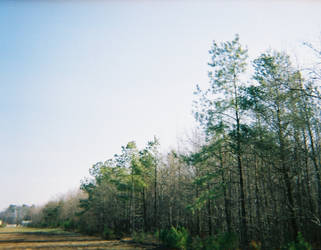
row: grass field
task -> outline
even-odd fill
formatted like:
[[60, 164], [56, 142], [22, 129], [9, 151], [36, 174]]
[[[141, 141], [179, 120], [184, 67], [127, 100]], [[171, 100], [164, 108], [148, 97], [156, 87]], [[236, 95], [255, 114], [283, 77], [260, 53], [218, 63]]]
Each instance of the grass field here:
[[119, 250], [122, 249], [126, 250], [139, 249], [160, 249], [151, 245], [143, 245], [130, 242], [130, 240], [102, 240], [101, 238], [93, 236], [86, 236], [75, 233], [66, 232], [59, 229], [40, 229], [19, 227], [17, 228], [0, 228], [0, 249], [61, 249], [65, 250], [70, 249], [115, 249]]

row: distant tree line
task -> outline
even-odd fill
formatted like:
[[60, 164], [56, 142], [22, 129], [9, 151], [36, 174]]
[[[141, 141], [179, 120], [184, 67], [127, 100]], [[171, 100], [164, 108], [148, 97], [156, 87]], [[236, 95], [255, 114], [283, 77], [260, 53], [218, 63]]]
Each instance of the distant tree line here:
[[249, 64], [247, 50], [240, 44], [238, 35], [234, 40], [220, 43], [214, 42], [209, 52], [211, 57], [209, 74], [210, 84], [205, 90], [198, 86], [195, 92], [196, 96], [193, 111], [201, 129], [190, 139], [188, 145], [181, 145], [181, 150], [174, 150], [165, 155], [159, 153], [159, 141], [155, 138], [140, 150], [133, 141], [122, 147], [121, 153], [106, 161], [99, 162], [90, 168], [91, 177], [82, 181], [79, 193], [71, 197], [50, 202], [32, 215], [35, 225], [47, 227], [62, 226], [71, 230], [77, 230], [91, 234], [101, 234], [107, 237], [119, 237], [137, 232], [170, 232], [177, 235], [185, 230], [190, 238], [183, 244], [191, 246], [198, 240], [203, 248], [195, 246], [190, 249], [205, 249], [205, 241], [218, 235], [236, 235], [235, 243], [245, 249], [252, 244], [252, 248], [273, 249], [284, 246], [289, 242], [303, 242], [303, 238], [321, 248], [321, 129], [320, 122], [321, 50], [311, 46], [318, 60], [313, 68], [302, 70], [294, 66], [286, 53], [271, 50], [263, 53]]
[[27, 221], [31, 220], [31, 212], [35, 207], [36, 206], [31, 206], [24, 204], [22, 206], [10, 204], [8, 208], [1, 212], [0, 213], [0, 221], [1, 219], [3, 225], [8, 224], [22, 224], [23, 221]]

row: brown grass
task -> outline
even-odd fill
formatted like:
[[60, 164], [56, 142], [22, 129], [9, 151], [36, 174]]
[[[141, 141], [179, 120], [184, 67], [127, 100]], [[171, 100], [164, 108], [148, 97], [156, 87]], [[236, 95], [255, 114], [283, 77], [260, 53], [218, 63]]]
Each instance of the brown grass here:
[[0, 249], [61, 249], [65, 250], [70, 249], [115, 249], [119, 250], [122, 249], [127, 250], [152, 249], [156, 249], [156, 247], [149, 245], [134, 244], [129, 241], [111, 240], [102, 240], [101, 238], [93, 236], [86, 236], [75, 233], [66, 232], [59, 229], [40, 229], [19, 227], [17, 228], [0, 228]]

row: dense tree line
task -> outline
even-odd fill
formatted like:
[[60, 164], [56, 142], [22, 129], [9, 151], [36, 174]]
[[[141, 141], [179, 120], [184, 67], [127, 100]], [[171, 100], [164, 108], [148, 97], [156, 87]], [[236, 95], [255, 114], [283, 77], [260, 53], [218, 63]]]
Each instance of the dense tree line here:
[[304, 238], [317, 246], [321, 246], [321, 186], [320, 167], [321, 159], [320, 92], [321, 72], [320, 65], [321, 51], [312, 47], [319, 61], [313, 69], [301, 70], [293, 65], [286, 53], [271, 50], [263, 53], [249, 64], [248, 60], [247, 49], [243, 48], [237, 35], [234, 40], [220, 43], [214, 42], [209, 52], [211, 57], [209, 74], [210, 82], [208, 88], [202, 89], [198, 86], [195, 92], [196, 98], [193, 110], [201, 129], [190, 141], [186, 150], [174, 150], [166, 155], [161, 155], [158, 149], [159, 141], [155, 138], [140, 150], [133, 141], [122, 147], [121, 153], [104, 162], [99, 162], [90, 169], [90, 177], [81, 182], [81, 192], [69, 200], [65, 199], [49, 203], [33, 215], [35, 224], [46, 226], [60, 226], [93, 234], [102, 234], [106, 237], [119, 237], [137, 232], [156, 232], [163, 229], [176, 228], [184, 228], [193, 236], [202, 238], [223, 233], [236, 234], [240, 245], [245, 248], [251, 244], [261, 244], [263, 249], [277, 248], [291, 241], [295, 241], [300, 231]]

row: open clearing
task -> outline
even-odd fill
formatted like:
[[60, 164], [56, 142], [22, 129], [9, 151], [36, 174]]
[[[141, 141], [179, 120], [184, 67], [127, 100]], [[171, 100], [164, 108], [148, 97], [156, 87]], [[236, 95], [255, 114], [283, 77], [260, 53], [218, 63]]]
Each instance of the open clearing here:
[[72, 249], [115, 249], [119, 250], [122, 249], [126, 250], [139, 249], [157, 249], [157, 247], [150, 245], [146, 245], [136, 244], [129, 241], [119, 240], [102, 240], [101, 238], [93, 236], [86, 236], [75, 233], [67, 232], [57, 229], [40, 229], [19, 227], [17, 228], [0, 228], [0, 249], [65, 249], [63, 250]]

